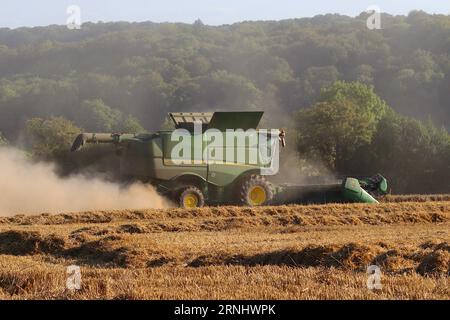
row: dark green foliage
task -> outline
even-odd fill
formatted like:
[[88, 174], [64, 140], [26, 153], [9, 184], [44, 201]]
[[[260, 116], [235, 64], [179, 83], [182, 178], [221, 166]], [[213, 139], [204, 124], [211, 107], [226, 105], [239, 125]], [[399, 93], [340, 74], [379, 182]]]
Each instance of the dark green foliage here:
[[348, 161], [361, 147], [370, 143], [373, 132], [370, 121], [370, 116], [359, 111], [357, 105], [349, 101], [338, 101], [336, 102], [318, 102], [314, 107], [302, 110], [297, 117], [299, 136], [299, 152], [302, 158], [312, 161], [320, 161], [332, 171], [345, 172]]
[[132, 116], [127, 116], [129, 117], [124, 118], [119, 129], [121, 129], [119, 131], [123, 133], [143, 133], [146, 131], [145, 130], [141, 125], [139, 121], [139, 120]]
[[[408, 176], [428, 176], [433, 169], [436, 177], [444, 177], [449, 171], [448, 134], [440, 126], [450, 129], [450, 16], [412, 12], [407, 16], [382, 15], [382, 30], [369, 31], [366, 26], [367, 13], [355, 18], [336, 15], [329, 15], [275, 22], [246, 22], [217, 27], [207, 26], [199, 20], [193, 24], [151, 23], [85, 23], [80, 30], [69, 30], [64, 26], [10, 29], [0, 29], [0, 130], [11, 144], [18, 141], [31, 118], [50, 119], [63, 117], [75, 125], [90, 131], [142, 132], [160, 129], [169, 111], [197, 111], [261, 109], [267, 111], [263, 124], [268, 127], [285, 126], [291, 115], [304, 107], [314, 105], [314, 109], [301, 114], [298, 125], [307, 129], [311, 134], [299, 136], [300, 150], [309, 156], [323, 159], [326, 166], [341, 173], [365, 173], [369, 169], [388, 173], [394, 182], [408, 167]], [[38, 140], [49, 154], [59, 153], [65, 140], [59, 137], [49, 142]], [[397, 183], [401, 191], [413, 187], [411, 180]], [[431, 121], [434, 125], [420, 123], [402, 116]], [[319, 134], [328, 127], [332, 135]], [[409, 162], [403, 166], [399, 161], [407, 157]], [[426, 192], [426, 187], [418, 187], [417, 191]], [[316, 148], [311, 146], [318, 142], [324, 142]], [[386, 105], [392, 107], [398, 114], [391, 112]], [[61, 125], [61, 130], [67, 130], [69, 126]]]
[[26, 128], [27, 136], [31, 145], [32, 154], [37, 157], [43, 158], [56, 157], [66, 153], [70, 147], [74, 139], [82, 130], [74, 125], [72, 122], [67, 120], [62, 117], [53, 117], [47, 120], [39, 118], [33, 118], [27, 121]]
[[422, 12], [413, 12], [406, 17], [382, 15], [383, 29], [378, 31], [367, 30], [365, 14], [355, 18], [336, 15], [329, 15], [275, 22], [246, 22], [217, 27], [208, 26], [197, 20], [194, 24], [147, 23], [87, 23], [75, 32], [62, 26], [0, 30], [0, 129], [10, 141], [14, 141], [23, 129], [27, 118], [38, 117], [63, 116], [80, 126], [88, 128], [81, 115], [85, 101], [100, 100], [111, 109], [109, 119], [96, 115], [107, 122], [100, 125], [110, 127], [119, 110], [125, 119], [130, 115], [136, 118], [145, 129], [150, 131], [159, 128], [167, 112], [239, 108], [256, 108], [266, 110], [278, 122], [280, 114], [286, 114], [314, 103], [320, 95], [320, 90], [338, 80], [355, 81], [373, 85], [375, 92], [399, 113], [423, 119], [431, 118], [436, 124], [450, 127], [450, 56], [450, 16], [428, 15]]
[[0, 131], [0, 146], [3, 146], [7, 144], [7, 140], [6, 139], [2, 134]]
[[82, 102], [80, 112], [80, 118], [79, 122], [84, 124], [85, 128], [90, 132], [116, 132], [119, 126], [122, 116], [121, 112], [106, 105], [104, 103], [101, 99], [97, 99], [93, 100], [86, 100]]
[[348, 102], [353, 104], [359, 113], [361, 113], [368, 117], [369, 126], [374, 126], [387, 112], [388, 108], [385, 102], [374, 92], [373, 87], [357, 82], [347, 83], [349, 82], [338, 81], [327, 87], [323, 87], [319, 99], [320, 102], [337, 103], [346, 103]]
[[393, 190], [398, 193], [412, 193], [416, 192], [433, 193], [450, 192], [450, 135], [444, 128], [440, 129], [430, 121], [426, 123], [398, 114], [387, 106], [370, 88], [359, 83], [349, 83], [339, 82], [322, 91], [321, 100], [311, 108], [301, 110], [296, 117], [298, 125], [298, 150], [301, 159], [322, 165], [338, 175], [365, 175], [380, 172], [388, 177]]
[[78, 116], [78, 123], [82, 123], [85, 129], [90, 132], [118, 132], [137, 133], [141, 133], [145, 131], [137, 119], [133, 116], [124, 116], [121, 111], [108, 106], [100, 99], [95, 99], [93, 100], [86, 100], [82, 102], [80, 112]]
[[379, 122], [377, 132], [370, 146], [373, 156], [371, 167], [392, 177], [393, 188], [398, 192], [411, 193], [420, 191], [429, 193], [441, 193], [450, 192], [450, 134], [444, 129], [439, 129], [430, 122], [426, 124], [397, 114], [391, 113]]

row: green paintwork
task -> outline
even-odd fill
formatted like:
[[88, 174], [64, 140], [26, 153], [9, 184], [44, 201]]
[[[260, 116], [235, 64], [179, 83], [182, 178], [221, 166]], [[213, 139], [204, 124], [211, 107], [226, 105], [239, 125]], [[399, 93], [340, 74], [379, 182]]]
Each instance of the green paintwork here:
[[[245, 141], [232, 136], [225, 136], [225, 141], [220, 142], [213, 139], [214, 135], [209, 129], [213, 129], [217, 132], [223, 132], [227, 129], [256, 129], [262, 117], [263, 112], [217, 112], [215, 113], [174, 113], [170, 114], [177, 128], [184, 129], [184, 135], [178, 136], [180, 140], [172, 141], [172, 131], [158, 131], [154, 133], [140, 134], [92, 133], [81, 133], [76, 139], [72, 147], [72, 151], [80, 150], [85, 143], [111, 143], [116, 145], [120, 156], [120, 170], [122, 175], [138, 180], [155, 185], [161, 193], [171, 195], [183, 184], [194, 184], [204, 192], [206, 203], [229, 203], [233, 201], [236, 184], [244, 177], [253, 174], [259, 174], [262, 166], [258, 153], [251, 153], [258, 149], [258, 130], [248, 131], [248, 140], [253, 142], [249, 144]], [[387, 181], [379, 174], [375, 179], [359, 180], [352, 178], [347, 178], [343, 184], [310, 186], [293, 186], [281, 185], [275, 186], [275, 194], [280, 199], [291, 197], [303, 197], [306, 202], [313, 201], [338, 202], [343, 199], [354, 202], [378, 203], [366, 190], [375, 191], [382, 193], [387, 193]], [[181, 159], [177, 154], [177, 144], [183, 139], [191, 139], [191, 149], [182, 152], [190, 152], [193, 160], [182, 164], [175, 161]], [[221, 152], [225, 157], [224, 161], [214, 161], [217, 152]], [[200, 132], [194, 132], [194, 123], [202, 123]], [[213, 153], [208, 145], [213, 142], [217, 143]], [[255, 159], [250, 159], [250, 153], [257, 155]], [[278, 135], [271, 137], [278, 139]]]
[[260, 122], [264, 112], [260, 111], [249, 111], [223, 112], [218, 111], [214, 112], [173, 112], [168, 114], [173, 121], [176, 128], [183, 128], [191, 130], [193, 129], [193, 123], [198, 122], [202, 123], [204, 129], [217, 129], [221, 131], [225, 131], [228, 129], [241, 129], [245, 130], [257, 128]]
[[263, 115], [263, 112], [255, 111], [257, 112], [215, 112], [212, 117], [208, 126], [209, 129], [213, 128], [222, 131], [229, 129], [241, 129], [246, 130], [254, 128], [257, 128]]
[[[232, 200], [232, 195], [237, 179], [247, 175], [260, 173], [260, 160], [250, 161], [249, 156], [250, 149], [257, 150], [258, 144], [251, 147], [245, 145], [246, 141], [233, 140], [235, 147], [230, 149], [226, 139], [217, 146], [215, 150], [220, 150], [227, 158], [220, 162], [209, 159], [210, 155], [208, 146], [211, 141], [211, 136], [209, 132], [202, 132], [195, 134], [193, 123], [188, 121], [200, 121], [205, 125], [211, 125], [216, 131], [227, 127], [235, 128], [230, 124], [242, 126], [246, 129], [257, 128], [263, 112], [248, 112], [228, 113], [222, 112], [217, 115], [205, 113], [175, 113], [170, 114], [178, 128], [186, 129], [186, 134], [178, 140], [172, 141], [172, 131], [160, 131], [150, 134], [122, 134], [100, 133], [84, 133], [79, 135], [72, 146], [73, 151], [79, 150], [85, 143], [110, 143], [115, 144], [121, 157], [120, 162], [120, 170], [122, 175], [153, 184], [163, 193], [172, 193], [182, 182], [191, 181], [203, 190], [209, 203], [225, 203]], [[182, 139], [191, 139], [191, 147], [190, 152], [193, 160], [182, 164], [176, 163], [177, 157], [173, 158], [173, 150]], [[239, 158], [233, 161], [229, 159], [238, 154], [244, 155], [243, 159]], [[254, 131], [250, 136], [257, 139], [258, 132]], [[203, 159], [204, 152], [208, 157]]]
[[275, 198], [273, 202], [277, 204], [293, 203], [304, 204], [313, 204], [334, 203], [351, 202], [370, 203], [374, 204], [379, 203], [372, 194], [382, 195], [387, 193], [387, 180], [379, 174], [372, 177], [368, 177], [359, 179], [347, 177], [340, 182], [325, 184], [308, 185], [282, 184], [275, 185]]
[[388, 186], [387, 181], [384, 177], [383, 179], [379, 185], [379, 191], [384, 194], [386, 194], [388, 191]]
[[344, 197], [345, 198], [349, 200], [354, 202], [369, 203], [378, 203], [378, 201], [372, 197], [369, 193], [364, 190], [361, 186], [358, 179], [354, 178], [346, 178], [343, 183], [343, 188], [342, 193]]

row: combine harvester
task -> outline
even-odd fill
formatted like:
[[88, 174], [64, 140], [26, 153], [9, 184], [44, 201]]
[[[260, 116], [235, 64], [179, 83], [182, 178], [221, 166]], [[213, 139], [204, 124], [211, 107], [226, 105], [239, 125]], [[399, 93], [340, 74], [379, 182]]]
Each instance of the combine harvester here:
[[285, 146], [285, 134], [283, 130], [267, 130], [257, 129], [264, 112], [216, 112], [212, 113], [168, 113], [175, 125], [175, 129], [142, 134], [100, 133], [81, 133], [72, 144], [72, 151], [80, 150], [86, 143], [115, 143], [120, 160], [120, 168], [121, 174], [134, 180], [154, 185], [161, 194], [169, 198], [183, 207], [190, 208], [226, 204], [253, 206], [273, 204], [300, 203], [306, 204], [313, 203], [347, 202], [378, 203], [375, 197], [387, 193], [387, 180], [380, 175], [364, 178], [345, 177], [339, 183], [314, 185], [275, 184], [270, 182], [270, 177], [277, 172], [279, 145]]

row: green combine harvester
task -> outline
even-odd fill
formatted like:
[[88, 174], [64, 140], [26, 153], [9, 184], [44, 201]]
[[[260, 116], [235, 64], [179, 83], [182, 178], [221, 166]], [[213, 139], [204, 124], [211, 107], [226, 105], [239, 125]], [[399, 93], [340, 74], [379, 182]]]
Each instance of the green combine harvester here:
[[121, 174], [134, 180], [152, 184], [162, 194], [181, 206], [187, 208], [226, 204], [252, 206], [269, 205], [267, 204], [350, 202], [377, 203], [376, 196], [387, 194], [387, 180], [380, 175], [365, 178], [345, 177], [339, 183], [312, 185], [277, 184], [270, 182], [271, 176], [277, 173], [279, 145], [285, 146], [285, 134], [283, 130], [269, 130], [257, 129], [264, 112], [216, 112], [212, 113], [168, 113], [175, 125], [175, 130], [163, 130], [152, 133], [138, 134], [106, 133], [81, 133], [73, 143], [71, 150], [78, 151], [87, 143], [110, 143], [116, 145], [117, 153], [120, 157], [120, 170]]

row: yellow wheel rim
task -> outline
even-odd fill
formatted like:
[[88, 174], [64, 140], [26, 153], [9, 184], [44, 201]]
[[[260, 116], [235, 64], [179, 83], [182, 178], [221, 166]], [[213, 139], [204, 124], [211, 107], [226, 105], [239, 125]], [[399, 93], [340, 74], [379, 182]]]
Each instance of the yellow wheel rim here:
[[186, 208], [193, 208], [197, 207], [198, 203], [198, 197], [194, 194], [188, 194], [184, 196], [183, 201], [183, 206]]
[[266, 200], [267, 199], [266, 192], [264, 188], [260, 186], [255, 186], [251, 188], [249, 193], [250, 203], [251, 205], [256, 206], [262, 205]]

